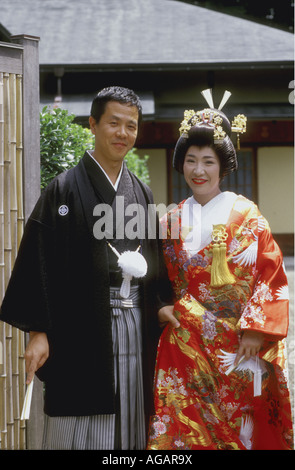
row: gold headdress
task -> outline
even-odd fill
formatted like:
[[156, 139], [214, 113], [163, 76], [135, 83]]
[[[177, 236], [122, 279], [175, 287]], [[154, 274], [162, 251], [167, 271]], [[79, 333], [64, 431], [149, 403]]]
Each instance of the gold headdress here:
[[[214, 130], [213, 137], [214, 135], [214, 143], [222, 142], [226, 135], [226, 133], [222, 127], [223, 119], [219, 112], [226, 103], [231, 95], [229, 91], [225, 90], [223, 97], [217, 110], [214, 107], [211, 88], [201, 92], [210, 108], [196, 112], [193, 110], [186, 110], [184, 113], [184, 118], [179, 129], [181, 136], [188, 137], [188, 131], [194, 126], [198, 124], [200, 125], [205, 124], [212, 127]], [[242, 114], [237, 115], [232, 122], [231, 130], [238, 133], [237, 144], [238, 148], [240, 148], [239, 134], [246, 132], [246, 126], [247, 118]]]
[[231, 129], [233, 132], [237, 132], [237, 148], [240, 149], [240, 143], [239, 134], [241, 133], [245, 133], [246, 131], [246, 127], [247, 119], [245, 115], [241, 114], [239, 114], [233, 120]]

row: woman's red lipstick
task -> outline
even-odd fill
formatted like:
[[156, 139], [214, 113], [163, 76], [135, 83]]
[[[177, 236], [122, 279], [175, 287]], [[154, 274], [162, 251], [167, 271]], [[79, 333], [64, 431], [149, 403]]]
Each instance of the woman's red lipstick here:
[[192, 180], [194, 184], [201, 185], [205, 183], [206, 183], [207, 180], [199, 178], [200, 179], [195, 178]]

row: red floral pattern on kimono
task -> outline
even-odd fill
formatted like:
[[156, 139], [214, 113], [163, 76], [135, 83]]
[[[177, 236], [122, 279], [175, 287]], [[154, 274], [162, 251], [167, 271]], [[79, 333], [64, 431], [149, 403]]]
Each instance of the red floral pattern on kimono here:
[[[191, 257], [187, 251], [181, 238], [169, 239], [174, 223], [181, 227], [181, 212], [184, 201], [161, 220], [163, 231], [167, 230], [167, 239], [163, 240], [165, 258], [175, 295], [175, 305], [174, 312], [180, 323], [180, 327], [176, 329], [166, 326], [159, 341], [155, 379], [155, 414], [151, 419], [148, 450], [195, 449], [211, 450], [280, 449], [293, 449], [293, 433], [289, 392], [287, 382], [287, 366], [285, 342], [288, 326], [288, 287], [280, 250], [273, 239], [267, 222], [255, 204], [241, 196], [237, 196], [226, 225], [227, 235], [227, 260], [230, 271], [235, 277], [235, 283], [217, 288], [210, 287], [210, 273], [212, 258], [212, 248], [211, 243]], [[241, 332], [248, 329], [263, 332], [266, 336], [260, 355], [248, 361], [248, 368], [242, 366], [226, 373], [237, 351]], [[254, 377], [257, 364], [261, 375], [261, 395], [254, 396]]]

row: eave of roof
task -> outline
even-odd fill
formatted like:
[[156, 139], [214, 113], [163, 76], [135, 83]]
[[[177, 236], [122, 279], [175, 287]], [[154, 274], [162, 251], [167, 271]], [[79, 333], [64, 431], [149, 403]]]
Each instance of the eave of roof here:
[[293, 60], [294, 51], [293, 42], [293, 34], [253, 22], [185, 3], [171, 0], [111, 0], [88, 0], [84, 2], [77, 0], [1, 0], [1, 22], [13, 35], [27, 33], [40, 37], [40, 64], [52, 65], [61, 64], [69, 66], [79, 64], [87, 67], [102, 64], [111, 66], [115, 64], [135, 64], [140, 67], [168, 64], [173, 67], [177, 64], [223, 64], [278, 61]]
[[203, 70], [211, 69], [218, 70], [227, 69], [236, 70], [247, 69], [245, 70], [258, 69], [294, 69], [294, 60], [272, 60], [261, 62], [263, 61], [241, 61], [239, 62], [227, 60], [229, 61], [217, 62], [206, 61], [190, 63], [181, 63], [177, 62], [173, 63], [157, 63], [153, 62], [147, 63], [116, 63], [112, 64], [104, 63], [92, 63], [87, 64], [83, 63], [77, 64], [66, 64], [62, 63], [42, 64], [40, 66], [40, 72], [46, 72], [53, 71], [60, 68], [70, 72], [91, 72], [95, 71], [98, 72], [135, 71], [180, 71]]

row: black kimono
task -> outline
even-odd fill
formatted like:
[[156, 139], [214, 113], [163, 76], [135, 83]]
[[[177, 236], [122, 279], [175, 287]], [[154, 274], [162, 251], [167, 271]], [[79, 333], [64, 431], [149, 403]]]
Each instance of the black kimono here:
[[[41, 331], [47, 333], [50, 350], [50, 357], [36, 375], [45, 383], [45, 395], [44, 412], [50, 416], [76, 416], [100, 414], [111, 414], [115, 412], [114, 376], [110, 311], [110, 279], [113, 275], [111, 271], [114, 260], [105, 239], [99, 240], [93, 236], [93, 227], [96, 219], [93, 215], [93, 208], [100, 203], [112, 204], [115, 192], [105, 177], [100, 179], [97, 165], [86, 152], [77, 166], [55, 178], [42, 193], [26, 225], [18, 255], [1, 308], [0, 319], [25, 331]], [[142, 282], [143, 316], [143, 361], [146, 416], [150, 415], [153, 405], [152, 391], [154, 366], [159, 330], [156, 312], [166, 302], [162, 302], [167, 280], [159, 240], [147, 238], [148, 223], [146, 223], [146, 238], [141, 240], [142, 252], [148, 263], [148, 271]], [[131, 180], [133, 197], [147, 210], [147, 204], [153, 204], [151, 190], [126, 169], [125, 162], [123, 174]], [[91, 165], [97, 166], [93, 172]]]

